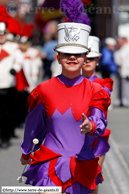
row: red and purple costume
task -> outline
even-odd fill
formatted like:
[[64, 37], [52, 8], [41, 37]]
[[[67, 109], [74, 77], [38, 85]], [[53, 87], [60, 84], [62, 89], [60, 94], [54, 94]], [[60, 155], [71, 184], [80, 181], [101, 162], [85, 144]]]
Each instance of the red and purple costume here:
[[[106, 129], [104, 134], [98, 137], [94, 138], [90, 138], [91, 142], [91, 147], [94, 155], [97, 156], [101, 156], [106, 154], [106, 152], [108, 152], [110, 148], [110, 146], [108, 142], [109, 136], [111, 132], [111, 130], [110, 129]], [[113, 88], [113, 80], [111, 78], [107, 78], [103, 79], [100, 78], [95, 75], [89, 78], [88, 79], [93, 82], [98, 83], [107, 91], [110, 96], [111, 94], [111, 92]], [[107, 112], [106, 115], [107, 117]]]
[[[26, 121], [25, 133], [21, 148], [24, 158], [27, 158], [31, 151], [33, 144], [32, 142], [33, 138], [39, 138], [39, 143], [34, 150], [40, 149], [35, 152], [33, 157], [31, 154], [32, 160], [31, 164], [23, 175], [23, 176], [27, 177], [26, 184], [30, 184], [36, 186], [62, 186], [62, 190], [71, 194], [86, 194], [90, 193], [95, 189], [97, 184], [102, 182], [101, 168], [98, 164], [98, 158], [95, 158], [92, 152], [90, 142], [90, 136], [95, 137], [104, 134], [107, 123], [105, 116], [105, 112], [106, 112], [110, 103], [110, 99], [108, 93], [98, 84], [90, 82], [89, 80], [80, 75], [76, 78], [72, 79], [68, 79], [62, 75], [60, 75], [42, 83], [33, 90], [28, 99], [30, 104], [29, 109], [30, 111]], [[79, 126], [83, 123], [82, 113], [85, 113], [91, 122], [93, 127], [89, 135], [81, 135]], [[42, 145], [43, 139], [44, 141], [44, 145]]]

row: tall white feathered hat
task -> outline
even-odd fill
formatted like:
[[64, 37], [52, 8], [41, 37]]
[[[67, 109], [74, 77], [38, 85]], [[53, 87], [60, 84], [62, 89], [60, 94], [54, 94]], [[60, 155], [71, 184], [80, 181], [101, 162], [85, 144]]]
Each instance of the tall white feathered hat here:
[[65, 53], [87, 53], [89, 51], [88, 46], [88, 39], [91, 28], [90, 26], [84, 24], [71, 22], [65, 22], [67, 23], [62, 23], [57, 25], [58, 37], [58, 45], [55, 47], [54, 48], [55, 51]]
[[102, 55], [99, 51], [99, 43], [100, 41], [98, 37], [94, 36], [89, 36], [88, 43], [88, 48], [90, 48], [90, 52], [87, 56], [87, 58], [100, 57]]
[[90, 21], [87, 14], [85, 13], [84, 12], [84, 6], [81, 0], [61, 0], [60, 3], [60, 8], [61, 10], [67, 18], [68, 20], [68, 22], [59, 24], [57, 25], [58, 37], [58, 44], [54, 49], [55, 51], [65, 53], [76, 53], [74, 54], [86, 53], [89, 51], [88, 46], [88, 39], [91, 29], [90, 25]]

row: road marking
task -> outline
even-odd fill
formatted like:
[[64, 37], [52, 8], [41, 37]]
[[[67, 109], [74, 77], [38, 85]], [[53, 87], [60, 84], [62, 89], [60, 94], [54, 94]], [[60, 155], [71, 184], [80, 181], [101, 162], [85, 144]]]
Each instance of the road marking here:
[[111, 147], [110, 151], [106, 154], [106, 159], [104, 163], [104, 168], [108, 177], [110, 183], [114, 194], [129, 194], [129, 180], [128, 165], [122, 155], [117, 145], [117, 144], [112, 136], [110, 138], [110, 143]]
[[109, 169], [106, 161], [104, 161], [104, 165], [103, 166], [108, 178], [112, 189], [114, 194], [119, 194], [119, 191], [115, 183], [113, 178], [112, 177], [111, 173]]

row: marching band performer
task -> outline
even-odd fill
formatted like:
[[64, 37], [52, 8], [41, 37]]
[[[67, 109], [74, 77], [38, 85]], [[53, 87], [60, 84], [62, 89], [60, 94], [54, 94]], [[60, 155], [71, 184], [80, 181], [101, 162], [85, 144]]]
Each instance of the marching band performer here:
[[[84, 19], [88, 16], [83, 12], [84, 8], [82, 2], [79, 0], [69, 2], [73, 4], [72, 5], [70, 13], [71, 17], [69, 19], [70, 22], [58, 24], [57, 28], [58, 32], [58, 45], [54, 48], [58, 55], [58, 61], [62, 67], [62, 74], [40, 84], [33, 90], [28, 98], [29, 106], [29, 115], [27, 116], [24, 137], [21, 146], [22, 155], [21, 158], [21, 162], [23, 165], [31, 163], [23, 176], [27, 177], [26, 184], [30, 184], [34, 186], [61, 186], [63, 192], [74, 194], [88, 194], [93, 192], [97, 185], [103, 181], [101, 173], [101, 168], [98, 162], [98, 158], [95, 158], [91, 150], [90, 137], [96, 137], [104, 134], [107, 123], [105, 116], [110, 103], [110, 99], [108, 93], [99, 84], [93, 83], [81, 75], [81, 69], [86, 59], [85, 55], [89, 52], [88, 45], [88, 38], [91, 28]], [[30, 154], [33, 146], [33, 137], [39, 139], [39, 143], [35, 147], [35, 151], [34, 156]], [[66, 1], [61, 1], [61, 3], [64, 7]], [[31, 155], [32, 161], [30, 162], [30, 157]], [[79, 8], [79, 12], [75, 11]], [[44, 145], [42, 143], [44, 139]]]
[[22, 57], [23, 61], [21, 71], [16, 74], [16, 79], [17, 97], [17, 102], [18, 106], [17, 115], [17, 119], [18, 125], [20, 125], [25, 122], [25, 119], [28, 113], [27, 104], [27, 98], [32, 90], [37, 86], [39, 82], [40, 68], [42, 64], [42, 61], [40, 57], [40, 51], [37, 49], [31, 46], [31, 41], [29, 37], [25, 36], [21, 36], [19, 39], [19, 49], [20, 49], [22, 53]]
[[22, 63], [22, 59], [21, 52], [18, 48], [17, 44], [13, 42], [6, 41], [7, 34], [8, 32], [6, 23], [2, 22], [0, 22], [0, 126], [2, 145], [1, 143], [2, 148], [7, 148], [9, 145], [9, 140], [11, 135], [14, 135], [14, 130], [16, 126], [15, 112], [16, 108], [15, 104], [16, 94], [16, 85], [15, 74], [21, 70]]
[[[111, 93], [113, 86], [113, 80], [110, 78], [101, 79], [95, 75], [96, 67], [99, 63], [99, 60], [101, 56], [101, 54], [99, 51], [99, 38], [95, 36], [89, 36], [88, 42], [88, 46], [91, 50], [89, 54], [86, 57], [86, 63], [83, 65], [82, 70], [82, 75], [91, 81], [99, 84], [104, 88], [109, 95], [111, 95]], [[92, 151], [95, 156], [100, 158], [98, 162], [102, 168], [102, 166], [104, 161], [105, 155], [109, 150], [110, 148], [108, 141], [111, 131], [110, 129], [106, 129], [104, 134], [98, 137], [94, 138], [90, 138]], [[96, 189], [93, 193], [93, 194], [97, 194], [98, 192], [98, 185]], [[107, 116], [107, 113], [106, 114]]]

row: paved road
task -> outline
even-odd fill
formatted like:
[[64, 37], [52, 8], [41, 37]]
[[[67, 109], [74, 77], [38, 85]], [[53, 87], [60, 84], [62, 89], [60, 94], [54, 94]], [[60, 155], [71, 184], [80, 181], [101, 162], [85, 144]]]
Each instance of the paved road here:
[[[111, 148], [106, 157], [103, 168], [103, 175], [105, 180], [102, 185], [99, 186], [99, 194], [129, 194], [129, 109], [127, 108], [114, 108], [108, 112], [108, 128], [112, 129], [112, 132], [110, 138], [110, 142]], [[17, 183], [17, 178], [21, 173], [23, 170], [23, 166], [20, 165], [20, 163], [19, 159], [21, 154], [20, 149], [20, 144], [22, 140], [23, 134], [23, 129], [17, 129], [16, 132], [19, 137], [18, 139], [12, 139], [11, 142], [11, 146], [7, 149], [5, 150], [1, 149], [0, 152], [0, 186], [26, 186], [22, 183]]]

